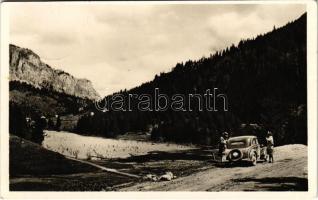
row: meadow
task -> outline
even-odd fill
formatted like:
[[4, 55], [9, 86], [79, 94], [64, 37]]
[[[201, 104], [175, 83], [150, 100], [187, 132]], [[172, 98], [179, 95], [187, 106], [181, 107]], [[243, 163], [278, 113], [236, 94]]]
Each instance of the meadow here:
[[63, 154], [63, 155], [80, 159], [96, 160], [103, 159], [122, 158], [126, 158], [132, 156], [140, 155], [144, 155], [150, 152], [161, 151], [174, 151], [192, 149], [195, 147], [189, 146], [176, 144], [166, 143], [157, 143], [131, 140], [111, 139], [99, 137], [88, 136], [84, 136], [69, 132], [45, 131], [45, 138], [42, 144], [42, 146], [49, 150]]

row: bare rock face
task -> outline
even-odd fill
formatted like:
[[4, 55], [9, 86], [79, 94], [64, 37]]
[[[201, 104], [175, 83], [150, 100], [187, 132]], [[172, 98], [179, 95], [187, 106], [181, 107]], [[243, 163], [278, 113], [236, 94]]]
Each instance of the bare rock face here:
[[10, 45], [10, 81], [16, 81], [25, 82], [37, 88], [47, 88], [56, 91], [83, 98], [87, 98], [92, 100], [96, 100], [100, 98], [99, 94], [95, 90], [92, 85], [90, 81], [86, 79], [78, 79], [67, 73], [63, 71], [51, 68], [50, 66], [42, 62], [39, 56], [30, 50], [13, 45]]

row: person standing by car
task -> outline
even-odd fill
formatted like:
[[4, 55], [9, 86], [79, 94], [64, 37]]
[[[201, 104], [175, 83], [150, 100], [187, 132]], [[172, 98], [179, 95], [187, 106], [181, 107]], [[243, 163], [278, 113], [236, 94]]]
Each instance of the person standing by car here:
[[223, 155], [225, 151], [225, 150], [227, 147], [227, 141], [229, 137], [228, 133], [227, 132], [223, 132], [220, 138], [219, 145], [219, 155], [221, 158], [221, 163], [223, 160]]
[[269, 163], [273, 163], [274, 161], [273, 157], [274, 149], [274, 141], [272, 133], [269, 131], [268, 130], [266, 138], [267, 146], [267, 153], [269, 156]]
[[56, 115], [57, 121], [56, 119], [55, 129], [56, 131], [60, 131], [61, 123], [61, 119], [59, 115]]

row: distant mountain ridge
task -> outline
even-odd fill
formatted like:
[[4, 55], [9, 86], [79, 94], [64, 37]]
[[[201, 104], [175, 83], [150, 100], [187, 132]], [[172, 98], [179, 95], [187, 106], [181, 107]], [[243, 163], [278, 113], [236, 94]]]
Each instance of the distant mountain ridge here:
[[100, 99], [99, 95], [93, 87], [91, 81], [84, 79], [78, 79], [68, 73], [61, 70], [54, 69], [45, 63], [41, 61], [40, 57], [32, 51], [28, 49], [19, 47], [10, 43], [10, 81], [17, 81], [26, 83], [35, 87], [39, 89], [49, 89], [54, 91], [71, 95], [82, 98], [86, 98], [92, 100]]

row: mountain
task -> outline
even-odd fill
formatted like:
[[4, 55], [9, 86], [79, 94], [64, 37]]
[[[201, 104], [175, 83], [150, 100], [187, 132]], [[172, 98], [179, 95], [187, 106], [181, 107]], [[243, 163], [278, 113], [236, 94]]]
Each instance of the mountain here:
[[[41, 61], [40, 57], [30, 50], [29, 49], [21, 48], [11, 44], [10, 47], [10, 71], [9, 94], [9, 122], [10, 133], [13, 134], [24, 137], [28, 129], [27, 127], [26, 120], [28, 118], [35, 122], [40, 122], [41, 116], [45, 116], [48, 121], [50, 122], [48, 128], [52, 128], [57, 121], [56, 115], [61, 116], [61, 123], [60, 128], [66, 130], [73, 129], [80, 115], [85, 107], [92, 104], [99, 96], [92, 86], [91, 82], [85, 79], [76, 79], [71, 75], [63, 71], [54, 69]], [[67, 116], [67, 120], [63, 119]]]
[[19, 47], [14, 45], [10, 44], [10, 81], [18, 81], [26, 83], [40, 89], [43, 88], [47, 88], [54, 91], [83, 98], [87, 98], [93, 100], [100, 99], [99, 94], [95, 90], [92, 85], [91, 81], [84, 79], [78, 79], [67, 73], [63, 71], [51, 68], [50, 66], [41, 61], [40, 57], [32, 51], [28, 49]]
[[[76, 131], [81, 133], [111, 137], [133, 131], [150, 131], [152, 138], [166, 141], [185, 142], [209, 144], [216, 144], [221, 133], [226, 130], [231, 136], [251, 134], [256, 135], [263, 139], [268, 129], [272, 131], [277, 145], [292, 143], [300, 143], [307, 144], [307, 63], [306, 28], [307, 17], [304, 13], [300, 18], [279, 28], [274, 27], [272, 31], [252, 39], [241, 40], [237, 46], [233, 45], [208, 57], [195, 61], [190, 60], [184, 63], [178, 63], [171, 72], [159, 74], [152, 80], [128, 91], [124, 90], [117, 92], [126, 98], [131, 94], [147, 94], [154, 99], [154, 88], [160, 89], [160, 93], [166, 94], [170, 97], [174, 94], [180, 94], [187, 95], [191, 93], [203, 94], [208, 89], [218, 88], [219, 93], [226, 94], [228, 101], [228, 111], [200, 111], [195, 106], [192, 111], [182, 111], [176, 112], [169, 108], [164, 111], [118, 111], [100, 112], [92, 105], [89, 110], [95, 112], [93, 116], [85, 115], [79, 120]], [[131, 108], [136, 108], [138, 104], [133, 102]], [[115, 94], [105, 97], [105, 99], [111, 99]], [[216, 102], [219, 107], [223, 102]], [[187, 99], [186, 105], [192, 102]]]

